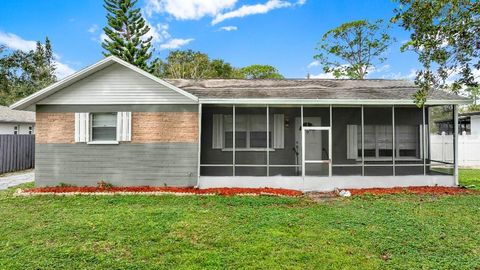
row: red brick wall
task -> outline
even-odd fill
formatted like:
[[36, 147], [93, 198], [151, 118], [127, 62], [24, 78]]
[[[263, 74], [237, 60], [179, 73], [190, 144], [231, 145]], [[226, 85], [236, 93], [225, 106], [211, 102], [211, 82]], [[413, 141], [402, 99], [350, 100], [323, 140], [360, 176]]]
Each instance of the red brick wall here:
[[132, 143], [142, 143], [165, 142], [183, 142], [198, 143], [198, 113], [194, 112], [132, 112]]
[[36, 112], [36, 121], [35, 134], [36, 143], [74, 143], [75, 137], [74, 138], [75, 130], [75, 113], [42, 113]]

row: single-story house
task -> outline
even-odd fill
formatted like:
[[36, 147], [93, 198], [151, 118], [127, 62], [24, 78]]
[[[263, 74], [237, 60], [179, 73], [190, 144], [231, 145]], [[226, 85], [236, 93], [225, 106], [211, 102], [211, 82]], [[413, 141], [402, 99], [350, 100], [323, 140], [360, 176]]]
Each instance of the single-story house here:
[[442, 91], [432, 91], [424, 108], [415, 107], [412, 96], [418, 90], [411, 82], [399, 80], [343, 80], [321, 79], [253, 80], [168, 80], [160, 79], [115, 57], [108, 57], [12, 105], [14, 109], [36, 111], [36, 186], [53, 186], [62, 183], [81, 185], [93, 185], [102, 180], [118, 186], [196, 186], [201, 188], [214, 187], [273, 187], [325, 191], [337, 188], [354, 188], [433, 185], [457, 186], [457, 147], [452, 143], [453, 162], [441, 162], [430, 158], [429, 141], [431, 116], [430, 109], [440, 105], [451, 112], [452, 120], [458, 118], [458, 105], [470, 103], [468, 99]]
[[0, 106], [0, 135], [5, 134], [34, 134], [35, 124], [35, 112], [13, 110], [8, 107], [4, 106]]

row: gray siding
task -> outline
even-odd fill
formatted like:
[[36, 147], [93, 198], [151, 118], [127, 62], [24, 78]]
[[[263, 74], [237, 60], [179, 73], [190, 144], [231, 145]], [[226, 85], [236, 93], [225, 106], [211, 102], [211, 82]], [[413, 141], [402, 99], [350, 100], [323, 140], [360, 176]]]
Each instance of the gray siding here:
[[75, 105], [84, 104], [176, 104], [192, 104], [197, 102], [177, 92], [162, 85], [147, 77], [119, 64], [113, 64], [79, 81], [40, 101], [36, 104], [62, 104], [66, 105], [71, 104]]
[[81, 186], [93, 186], [102, 180], [117, 186], [195, 186], [197, 179], [197, 165], [198, 145], [191, 143], [170, 143], [136, 144], [125, 143], [118, 145], [57, 144], [36, 144], [36, 186], [54, 186], [62, 183], [66, 183]]

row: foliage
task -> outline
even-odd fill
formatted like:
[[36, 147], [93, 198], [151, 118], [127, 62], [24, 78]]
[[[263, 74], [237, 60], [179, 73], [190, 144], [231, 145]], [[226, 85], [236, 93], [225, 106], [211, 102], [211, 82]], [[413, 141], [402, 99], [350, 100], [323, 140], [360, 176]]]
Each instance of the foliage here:
[[108, 38], [102, 41], [102, 47], [105, 49], [104, 56], [114, 55], [138, 67], [148, 71], [149, 69], [149, 61], [152, 55], [152, 36], [146, 38], [146, 34], [151, 30], [147, 24], [141, 13], [140, 8], [134, 8], [138, 0], [104, 0], [104, 7], [107, 11], [108, 26], [103, 29]]
[[170, 52], [165, 61], [161, 61], [160, 59], [156, 59], [152, 65], [153, 67], [152, 71], [154, 75], [165, 78], [184, 79], [231, 79], [235, 78], [242, 79], [282, 78], [283, 78], [274, 67], [265, 65], [254, 65], [239, 69], [234, 67], [230, 64], [220, 59], [210, 59], [208, 55], [199, 51], [187, 50], [175, 50]]
[[470, 111], [477, 111], [479, 108], [479, 104], [477, 103], [480, 96], [480, 86], [471, 86], [466, 89], [466, 91], [471, 99], [473, 100], [473, 104], [470, 105], [469, 108]]
[[313, 57], [320, 61], [325, 73], [332, 73], [336, 78], [345, 77], [353, 79], [364, 79], [370, 69], [386, 60], [384, 53], [394, 40], [388, 33], [389, 26], [384, 24], [383, 20], [378, 20], [372, 23], [365, 20], [359, 20], [346, 23], [328, 31], [324, 34], [317, 48], [320, 53]]
[[245, 67], [241, 68], [239, 71], [243, 79], [282, 79], [283, 77], [275, 67], [268, 65], [261, 65], [255, 64]]
[[44, 45], [37, 41], [35, 50], [24, 52], [19, 50], [13, 51], [9, 50], [5, 47], [0, 47], [0, 105], [8, 105], [37, 91], [47, 86], [56, 81], [53, 53], [50, 41], [47, 36]]
[[480, 264], [478, 249], [480, 242], [478, 215], [480, 204], [480, 195], [440, 196], [418, 195], [395, 195], [376, 197], [364, 196], [324, 203], [315, 203], [302, 199], [265, 197], [233, 197], [117, 196], [95, 197], [87, 196], [65, 197], [12, 197], [13, 189], [0, 192], [0, 269], [9, 269], [236, 269], [248, 268], [269, 269], [476, 269]]
[[446, 89], [446, 80], [453, 75], [459, 74], [452, 86], [452, 90], [456, 92], [465, 86], [478, 86], [478, 79], [474, 75], [474, 70], [480, 70], [480, 13], [480, 2], [473, 0], [396, 0], [400, 5], [394, 10], [395, 16], [391, 21], [397, 23], [406, 30], [411, 32], [410, 41], [402, 46], [402, 51], [410, 50], [418, 54], [418, 59], [424, 68], [417, 72], [416, 83], [420, 88], [415, 97], [416, 103], [420, 106], [424, 104], [430, 91], [437, 89]]

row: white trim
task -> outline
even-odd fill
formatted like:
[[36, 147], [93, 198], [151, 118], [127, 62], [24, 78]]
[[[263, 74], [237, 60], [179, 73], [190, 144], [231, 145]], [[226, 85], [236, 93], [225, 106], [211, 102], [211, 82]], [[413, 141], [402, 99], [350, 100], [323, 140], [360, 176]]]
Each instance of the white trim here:
[[117, 141], [88, 141], [87, 144], [90, 145], [117, 145], [120, 143]]
[[[114, 56], [109, 56], [92, 65], [85, 68], [35, 93], [11, 105], [10, 108], [20, 110], [24, 110], [49, 96], [82, 79], [102, 69], [115, 63], [117, 63], [134, 71], [166, 87], [198, 103], [198, 98], [195, 96], [179, 88], [172, 85], [141, 69]], [[166, 102], [161, 104], [167, 104]], [[176, 102], [171, 104], [177, 104]]]
[[[413, 99], [341, 99], [289, 99], [285, 98], [245, 99], [229, 99], [207, 98], [199, 98], [198, 101], [203, 104], [236, 104], [275, 105], [279, 104], [282, 105], [374, 105], [378, 106], [393, 105], [408, 105], [415, 106]], [[470, 104], [473, 102], [469, 100], [427, 100], [426, 105], [438, 105], [461, 104]]]

